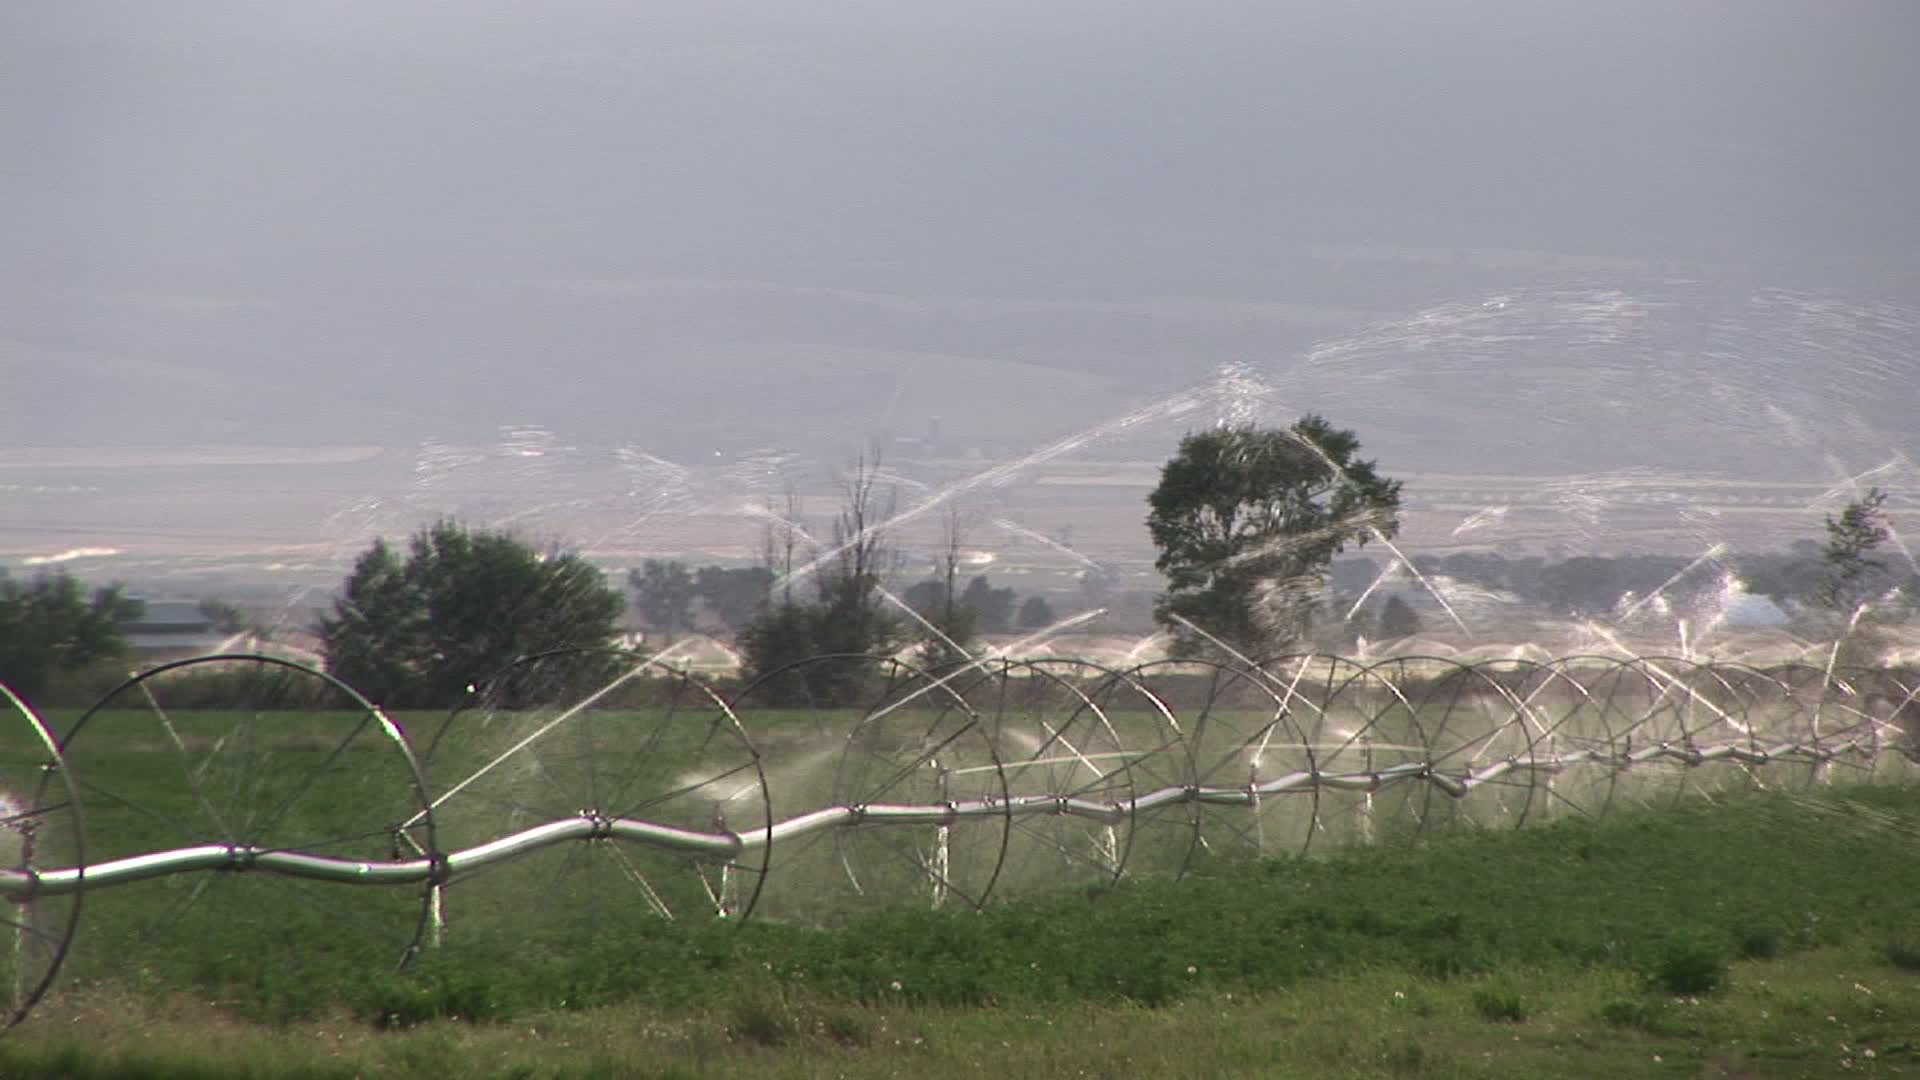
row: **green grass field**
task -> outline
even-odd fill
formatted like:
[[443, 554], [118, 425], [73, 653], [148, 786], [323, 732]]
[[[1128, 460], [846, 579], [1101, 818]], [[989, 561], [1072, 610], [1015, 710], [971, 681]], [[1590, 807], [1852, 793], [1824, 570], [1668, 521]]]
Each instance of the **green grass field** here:
[[[1811, 1038], [1823, 993], [1804, 971], [1853, 971], [1883, 1014], [1910, 993], [1920, 951], [1920, 788], [1896, 782], [1910, 763], [1891, 752], [1842, 762], [1521, 770], [1458, 800], [1417, 779], [1372, 793], [1300, 790], [1247, 807], [1174, 803], [1119, 823], [1061, 814], [824, 829], [714, 860], [613, 839], [573, 840], [457, 876], [442, 889], [333, 884], [240, 870], [199, 871], [86, 890], [73, 947], [54, 993], [0, 1051], [6, 1073], [228, 1070], [249, 1062], [272, 1074], [333, 1060], [340, 1072], [424, 1072], [442, 1050], [473, 1057], [504, 1076], [591, 1070], [629, 1059], [666, 1073], [852, 1075], [994, 1068], [1010, 1074], [1113, 1073], [1326, 1072], [1349, 1056], [1358, 1075], [1539, 1074], [1553, 1052], [1600, 1076], [1622, 1046], [1703, 1067], [1789, 1069], [1783, 1038]], [[514, 699], [394, 717], [406, 741], [354, 704], [268, 670], [242, 679], [133, 687], [94, 712], [49, 717], [67, 741], [68, 770], [43, 772], [44, 752], [18, 731], [0, 735], [0, 788], [36, 807], [35, 866], [77, 862], [66, 784], [79, 796], [90, 866], [188, 845], [241, 845], [382, 861], [474, 848], [521, 829], [588, 813], [763, 838], [768, 824], [826, 807], [1068, 795], [1104, 805], [1191, 784], [1224, 789], [1303, 771], [1362, 773], [1426, 759], [1452, 772], [1623, 743], [1713, 731], [1722, 718], [1685, 702], [1645, 720], [1574, 710], [1548, 730], [1515, 724], [1500, 702], [1380, 695], [1275, 716], [1268, 689], [1182, 680], [1162, 687], [1181, 712], [1155, 712], [1135, 690], [1038, 677], [979, 681], [960, 699], [888, 686], [854, 709], [742, 702], [750, 730], [691, 682], [633, 684], [603, 701], [565, 679], [511, 684]], [[1911, 1067], [1895, 1021], [1853, 1011], [1860, 1069]], [[57, 928], [74, 901], [44, 896], [17, 907], [16, 923]], [[11, 982], [28, 987], [44, 957], [13, 949]], [[1201, 1039], [1209, 1053], [1183, 1057], [1165, 1043]]]
[[1871, 949], [1829, 947], [1795, 954], [1790, 961], [1734, 961], [1726, 990], [1701, 997], [1650, 993], [1636, 975], [1616, 972], [1517, 972], [1447, 981], [1371, 969], [1258, 994], [1203, 990], [1167, 1006], [1077, 1003], [1043, 1007], [954, 1008], [847, 1002], [799, 993], [745, 991], [722, 1005], [665, 1010], [643, 1006], [524, 1012], [498, 1022], [434, 1021], [386, 1032], [344, 1013], [276, 1026], [250, 1023], [191, 1000], [65, 1000], [54, 1004], [60, 1027], [37, 1023], [0, 1041], [0, 1074], [68, 1078], [361, 1077], [600, 1078], [778, 1077], [783, 1078], [983, 1077], [1360, 1078], [1765, 1078], [1894, 1077], [1920, 1075], [1920, 1047], [1910, 1018], [1920, 1011], [1920, 977]]
[[561, 947], [491, 938], [448, 943], [409, 974], [267, 988], [240, 1001], [209, 998], [200, 987], [66, 986], [0, 1046], [4, 1075], [430, 1075], [452, 1068], [475, 1075], [843, 1075], [1758, 1076], [1915, 1075], [1920, 1062], [1920, 789], [1878, 786], [1801, 795], [1750, 793], [1728, 801], [1508, 832], [1462, 830], [1320, 857], [1202, 865], [1188, 881], [1151, 880], [1027, 899], [981, 913], [907, 908], [853, 918], [832, 931], [766, 922], [733, 929], [652, 921]]

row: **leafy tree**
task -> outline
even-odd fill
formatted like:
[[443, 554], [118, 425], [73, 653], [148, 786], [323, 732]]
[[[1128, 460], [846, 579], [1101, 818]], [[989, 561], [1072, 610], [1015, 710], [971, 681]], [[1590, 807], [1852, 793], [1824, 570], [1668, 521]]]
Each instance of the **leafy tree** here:
[[1497, 552], [1455, 552], [1440, 559], [1439, 572], [1453, 579], [1494, 591], [1515, 591], [1511, 579], [1516, 565]]
[[738, 632], [749, 624], [757, 611], [766, 605], [774, 579], [772, 570], [763, 566], [732, 568], [710, 565], [695, 570], [693, 590], [704, 610], [728, 630]]
[[1738, 564], [1738, 572], [1746, 592], [1770, 599], [1784, 610], [1811, 602], [1817, 604], [1825, 575], [1817, 544], [1812, 553], [1801, 552], [1742, 555]]
[[0, 571], [0, 680], [28, 700], [43, 694], [56, 678], [126, 654], [126, 643], [119, 624], [138, 619], [145, 609], [140, 601], [123, 595], [118, 585], [95, 589], [90, 597], [79, 582], [65, 573], [38, 577], [28, 585], [9, 579]]
[[792, 665], [818, 654], [816, 643], [822, 611], [815, 605], [784, 601], [769, 605], [741, 631], [736, 640], [742, 659], [744, 674], [750, 679], [768, 679], [761, 685], [765, 703], [781, 705], [806, 703], [810, 697], [806, 671], [788, 670]]
[[1846, 504], [1838, 520], [1828, 515], [1825, 524], [1828, 539], [1821, 558], [1826, 572], [1818, 593], [1819, 604], [1844, 618], [1883, 595], [1893, 584], [1891, 572], [1884, 562], [1872, 556], [1892, 536], [1884, 505], [1887, 495], [1875, 486], [1865, 495]]
[[957, 589], [957, 583], [941, 578], [930, 578], [917, 583], [906, 591], [902, 599], [917, 612], [944, 630], [948, 621], [961, 625], [969, 640], [976, 632], [1005, 633], [1013, 628], [1018, 596], [1012, 588], [992, 586], [985, 575], [977, 575], [970, 579], [964, 589]]
[[917, 650], [916, 662], [931, 669], [943, 668], [966, 660], [977, 634], [978, 611], [958, 602], [950, 586], [942, 579], [930, 579], [916, 584], [902, 599], [917, 613], [940, 632], [938, 636], [917, 625], [908, 628], [925, 632], [925, 638]]
[[1542, 579], [1548, 562], [1541, 556], [1533, 555], [1506, 559], [1500, 585], [1528, 602], [1537, 602], [1542, 590]]
[[1401, 597], [1397, 595], [1390, 597], [1382, 607], [1377, 625], [1378, 638], [1385, 641], [1395, 640], [1411, 636], [1419, 631], [1419, 620], [1415, 610]]
[[236, 634], [249, 629], [248, 620], [240, 608], [229, 602], [216, 598], [205, 598], [198, 603], [198, 610], [212, 625], [219, 632], [227, 634]]
[[1824, 572], [1812, 596], [1812, 623], [1835, 636], [1833, 662], [1839, 666], [1878, 665], [1888, 644], [1887, 629], [1910, 615], [1912, 606], [1920, 596], [1920, 574], [1903, 578], [1875, 554], [1895, 535], [1884, 505], [1888, 495], [1876, 487], [1844, 506], [1839, 518], [1826, 517], [1827, 541], [1820, 555]]
[[1611, 613], [1631, 586], [1624, 566], [1619, 559], [1580, 556], [1549, 565], [1542, 572], [1539, 579], [1540, 599], [1555, 613], [1573, 616], [1602, 616]]
[[901, 593], [901, 599], [916, 612], [929, 619], [936, 617], [943, 611], [945, 605], [946, 587], [943, 581], [936, 577], [929, 577], [914, 584]]
[[983, 574], [971, 579], [959, 599], [960, 605], [976, 613], [978, 629], [984, 633], [1004, 634], [1011, 629], [1017, 596], [1012, 588], [994, 588]]
[[1191, 652], [1199, 645], [1175, 616], [1185, 618], [1245, 653], [1261, 654], [1299, 638], [1309, 629], [1314, 601], [1332, 558], [1348, 546], [1397, 533], [1400, 483], [1377, 476], [1373, 462], [1356, 458], [1360, 443], [1351, 431], [1334, 429], [1320, 416], [1308, 414], [1289, 428], [1224, 427], [1185, 436], [1149, 498], [1148, 528], [1160, 554], [1155, 564], [1169, 583], [1155, 608], [1156, 618], [1174, 632], [1177, 648]]
[[473, 530], [444, 520], [414, 535], [404, 558], [380, 539], [358, 558], [330, 615], [318, 626], [329, 670], [379, 703], [409, 707], [446, 707], [458, 701], [468, 686], [493, 675], [521, 656], [562, 648], [607, 646], [617, 638], [625, 602], [600, 570], [576, 553], [554, 549], [540, 551], [506, 533]]
[[628, 585], [635, 595], [635, 605], [648, 625], [662, 633], [669, 642], [689, 625], [689, 618], [696, 596], [695, 578], [681, 562], [648, 559], [639, 570], [629, 570]]
[[1042, 595], [1029, 595], [1019, 608], [1018, 627], [1023, 630], [1036, 630], [1044, 628], [1056, 621], [1056, 616], [1049, 602]]

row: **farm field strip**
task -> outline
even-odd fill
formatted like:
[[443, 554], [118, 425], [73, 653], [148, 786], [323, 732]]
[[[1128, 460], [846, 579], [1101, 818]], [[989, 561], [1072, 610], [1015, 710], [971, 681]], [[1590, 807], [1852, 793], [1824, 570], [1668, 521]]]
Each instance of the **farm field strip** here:
[[564, 909], [584, 934], [650, 921], [766, 919], [827, 926], [891, 907], [976, 908], [1023, 894], [1190, 873], [1196, 865], [1391, 841], [1453, 827], [1506, 828], [1769, 788], [1800, 789], [1911, 776], [1913, 689], [1898, 675], [1653, 661], [1466, 665], [1400, 660], [1370, 667], [1331, 657], [1296, 658], [1260, 671], [1191, 663], [1146, 665], [1123, 672], [1054, 659], [932, 677], [887, 658], [826, 658], [726, 697], [688, 674], [658, 669], [642, 681], [565, 654], [508, 674], [450, 713], [383, 713], [322, 674], [263, 657], [224, 684], [188, 663], [179, 682], [141, 677], [85, 714], [53, 716], [54, 746], [14, 731], [0, 741], [1, 787], [23, 805], [0, 890], [14, 899], [16, 1019], [42, 994], [78, 939], [71, 974], [98, 979], [127, 956], [193, 957], [193, 942], [213, 933], [233, 944], [226, 967], [256, 969], [302, 956], [403, 968], [444, 940], [526, 933], [530, 912]]

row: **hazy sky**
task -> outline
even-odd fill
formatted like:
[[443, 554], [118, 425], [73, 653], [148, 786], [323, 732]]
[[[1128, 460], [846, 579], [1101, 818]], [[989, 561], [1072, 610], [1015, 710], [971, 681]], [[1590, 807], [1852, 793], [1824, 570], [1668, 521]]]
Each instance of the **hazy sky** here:
[[1920, 94], [1920, 10], [1907, 3], [1024, 3], [492, 3], [149, 3], [9, 5], [0, 53], [7, 285], [255, 295], [433, 277], [690, 275], [995, 294], [1270, 294], [1265, 274], [1312, 242], [1496, 247], [1737, 261], [1912, 253], [1920, 244], [1920, 141], [1908, 110]]
[[[1471, 248], [1717, 264], [1772, 279], [1907, 298], [1920, 276], [1918, 3], [1541, 3], [803, 2], [96, 2], [6, 5], [0, 35], [0, 350], [16, 389], [0, 420], [28, 441], [169, 437], [155, 412], [201, 410], [189, 438], [270, 440], [333, 427], [617, 420], [623, 408], [664, 421], [749, 393], [789, 344], [1107, 371], [1144, 386], [1177, 385], [1221, 361], [1291, 355], [1319, 336], [1472, 294], [1500, 276], [1433, 270], [1421, 250]], [[1138, 305], [1171, 299], [1270, 306], [1165, 319]], [[1361, 266], [1329, 263], [1328, 249], [1365, 253]], [[82, 395], [88, 416], [50, 419]], [[1036, 301], [1094, 304], [1048, 315]], [[568, 377], [597, 392], [553, 396]]]

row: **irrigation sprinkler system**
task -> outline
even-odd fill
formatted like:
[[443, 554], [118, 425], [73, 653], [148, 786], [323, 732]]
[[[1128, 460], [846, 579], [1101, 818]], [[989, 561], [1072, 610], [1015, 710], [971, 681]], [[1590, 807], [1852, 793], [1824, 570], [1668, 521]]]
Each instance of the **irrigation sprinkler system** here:
[[[1025, 891], [1189, 871], [1206, 860], [1304, 852], [1462, 824], [1494, 828], [1755, 789], [1908, 778], [1920, 759], [1920, 684], [1911, 673], [1596, 656], [1474, 662], [1405, 656], [1369, 663], [1328, 655], [1288, 656], [1257, 664], [1163, 660], [1121, 668], [1073, 659], [995, 659], [934, 673], [886, 656], [820, 656], [725, 691], [655, 655], [572, 649], [526, 658], [475, 686], [451, 712], [390, 714], [327, 673], [266, 655], [219, 655], [164, 665], [132, 677], [68, 724], [50, 724], [3, 685], [0, 701], [15, 717], [0, 739], [0, 894], [14, 941], [5, 954], [10, 1023], [23, 1019], [65, 966], [98, 976], [145, 949], [163, 953], [261, 928], [239, 951], [268, 966], [344, 941], [372, 943], [354, 955], [398, 967], [454, 935], [530, 932], [529, 904], [567, 911], [558, 933], [603, 933], [627, 920], [767, 917], [829, 924], [866, 909], [907, 904], [977, 907]], [[81, 931], [83, 904], [99, 922], [99, 944]]]

